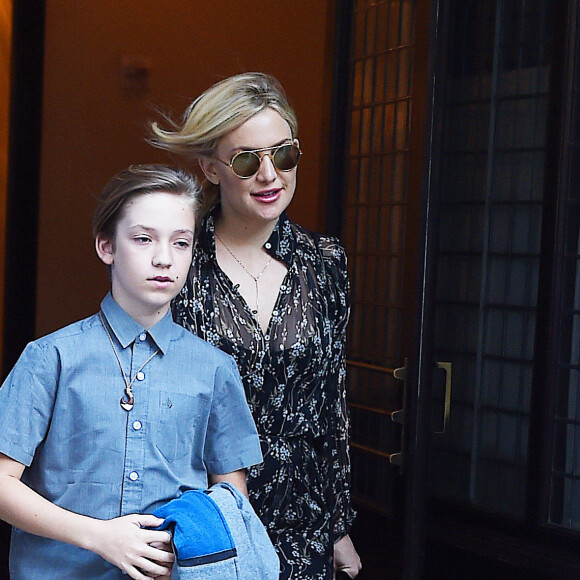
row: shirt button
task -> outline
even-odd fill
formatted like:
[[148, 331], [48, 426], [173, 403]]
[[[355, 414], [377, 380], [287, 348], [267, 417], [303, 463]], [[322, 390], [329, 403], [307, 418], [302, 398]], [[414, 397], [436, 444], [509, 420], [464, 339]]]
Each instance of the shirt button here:
[[142, 427], [142, 423], [139, 421], [137, 420], [133, 422], [133, 429], [137, 431], [141, 429]]
[[129, 478], [131, 481], [135, 481], [139, 478], [139, 474], [136, 472], [134, 471], [129, 474]]
[[144, 380], [145, 376], [145, 374], [141, 371], [139, 372], [138, 372], [136, 376], [137, 380], [141, 381]]
[[142, 341], [142, 342], [146, 340], [146, 333], [141, 333], [139, 336], [140, 341]]

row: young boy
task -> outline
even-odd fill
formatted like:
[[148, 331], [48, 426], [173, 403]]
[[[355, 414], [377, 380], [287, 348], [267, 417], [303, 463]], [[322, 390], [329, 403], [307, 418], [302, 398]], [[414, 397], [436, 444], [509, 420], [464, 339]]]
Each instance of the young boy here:
[[227, 480], [245, 494], [245, 468], [261, 462], [260, 445], [233, 359], [172, 322], [170, 303], [183, 286], [191, 263], [199, 188], [188, 173], [162, 166], [134, 166], [116, 175], [104, 189], [95, 214], [93, 226], [97, 255], [110, 268], [111, 289], [101, 304], [100, 312], [29, 344], [0, 390], [0, 518], [13, 525], [10, 560], [12, 579], [100, 579], [168, 577], [173, 560], [168, 532], [150, 529], [164, 522], [150, 514], [159, 506], [180, 495], [182, 490], [205, 488], [210, 483]]

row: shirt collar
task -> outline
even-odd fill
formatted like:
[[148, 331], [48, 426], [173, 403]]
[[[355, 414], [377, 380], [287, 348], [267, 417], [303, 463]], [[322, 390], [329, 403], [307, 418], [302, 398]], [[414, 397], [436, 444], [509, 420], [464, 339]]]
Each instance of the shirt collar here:
[[[296, 245], [296, 241], [288, 215], [284, 211], [280, 216], [271, 235], [263, 247], [266, 252], [273, 257], [283, 262], [290, 268]], [[220, 211], [220, 206], [218, 203], [208, 215], [206, 219], [200, 240], [200, 244], [206, 251], [215, 257], [215, 221]]]
[[110, 328], [123, 348], [128, 347], [135, 339], [138, 336], [144, 332], [147, 332], [156, 345], [163, 353], [167, 352], [172, 335], [173, 322], [170, 310], [161, 320], [148, 330], [145, 329], [128, 314], [123, 309], [114, 299], [110, 291], [109, 291], [101, 303], [101, 309], [105, 317]]

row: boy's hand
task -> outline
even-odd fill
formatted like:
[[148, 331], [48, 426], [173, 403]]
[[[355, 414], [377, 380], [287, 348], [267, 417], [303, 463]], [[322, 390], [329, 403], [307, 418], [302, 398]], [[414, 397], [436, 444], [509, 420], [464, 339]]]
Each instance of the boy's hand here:
[[125, 572], [129, 577], [138, 580], [146, 580], [150, 578], [169, 578], [174, 557], [171, 548], [171, 537], [168, 532], [148, 529], [162, 524], [163, 520], [151, 515], [141, 515], [133, 514], [109, 520], [95, 520], [95, 534], [93, 538], [93, 544], [90, 549]]
[[[154, 542], [150, 544], [151, 546], [164, 551], [169, 552], [173, 554], [173, 550], [172, 548], [171, 541], [168, 545], [167, 543]], [[169, 572], [167, 575], [159, 576], [158, 575], [157, 580], [170, 580], [170, 578], [171, 574]]]

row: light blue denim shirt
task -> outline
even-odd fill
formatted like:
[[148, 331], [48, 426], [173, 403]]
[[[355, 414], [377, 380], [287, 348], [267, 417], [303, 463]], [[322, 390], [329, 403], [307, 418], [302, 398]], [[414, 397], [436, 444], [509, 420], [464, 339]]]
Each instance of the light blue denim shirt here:
[[[109, 293], [100, 305], [127, 377], [132, 378], [140, 367], [158, 348], [160, 352], [145, 365], [133, 385], [135, 404], [129, 413], [120, 406], [126, 383], [98, 313], [29, 344], [0, 390], [0, 452], [27, 466], [22, 480], [50, 501], [69, 510], [100, 519], [108, 519], [131, 513], [149, 513], [180, 494], [180, 490], [206, 488], [209, 474], [223, 474], [259, 463], [262, 459], [257, 433], [246, 402], [238, 370], [230, 357], [172, 322], [170, 313], [147, 332], [121, 309]], [[99, 579], [127, 578], [116, 568], [90, 552], [13, 529], [10, 560], [13, 579]]]

